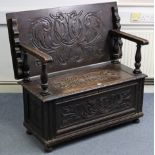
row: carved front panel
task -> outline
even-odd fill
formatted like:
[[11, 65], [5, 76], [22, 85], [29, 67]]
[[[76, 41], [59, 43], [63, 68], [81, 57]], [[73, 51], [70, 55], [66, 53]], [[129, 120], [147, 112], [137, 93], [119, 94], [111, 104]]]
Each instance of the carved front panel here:
[[66, 127], [77, 124], [82, 123], [89, 120], [95, 119], [99, 117], [103, 116], [103, 117], [111, 114], [114, 113], [120, 112], [127, 109], [134, 108], [135, 106], [135, 85], [131, 86], [130, 86], [123, 88], [118, 89], [104, 93], [96, 95], [92, 95], [92, 96], [77, 100], [65, 103], [58, 104], [57, 107], [57, 129], [65, 128]]

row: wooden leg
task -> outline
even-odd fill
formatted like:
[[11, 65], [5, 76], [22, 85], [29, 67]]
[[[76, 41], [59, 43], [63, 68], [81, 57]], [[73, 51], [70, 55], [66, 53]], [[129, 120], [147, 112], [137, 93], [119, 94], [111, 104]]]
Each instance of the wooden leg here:
[[26, 132], [28, 135], [32, 135], [32, 132], [28, 130], [26, 130]]
[[132, 121], [135, 123], [140, 123], [140, 119], [138, 118]]
[[44, 147], [44, 151], [47, 153], [51, 152], [53, 149], [53, 147], [45, 146]]

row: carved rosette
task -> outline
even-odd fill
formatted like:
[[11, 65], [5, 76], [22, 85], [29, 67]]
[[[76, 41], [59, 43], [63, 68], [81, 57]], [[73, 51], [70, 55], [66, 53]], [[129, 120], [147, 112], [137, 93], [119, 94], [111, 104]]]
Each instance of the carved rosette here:
[[102, 35], [101, 32], [103, 28], [102, 26], [103, 26], [102, 22], [97, 12], [89, 12], [84, 14], [82, 10], [78, 12], [74, 10], [68, 13], [58, 12], [55, 15], [50, 13], [48, 17], [41, 17], [32, 20], [32, 26], [31, 30], [32, 36], [32, 44], [39, 49], [48, 53], [49, 54], [51, 54], [53, 58], [56, 65], [64, 65], [82, 62], [85, 58], [89, 59], [90, 58], [98, 57], [99, 58], [103, 57], [103, 47], [96, 46], [97, 44], [101, 44], [101, 39]]
[[[122, 57], [122, 47], [123, 43], [120, 37], [114, 36], [113, 39], [113, 46], [112, 44], [113, 48], [113, 52], [112, 59], [113, 61], [111, 62], [115, 63], [119, 63], [118, 59]], [[120, 18], [118, 12], [118, 8], [116, 7], [112, 7], [113, 22], [113, 29], [119, 30], [121, 29]]]

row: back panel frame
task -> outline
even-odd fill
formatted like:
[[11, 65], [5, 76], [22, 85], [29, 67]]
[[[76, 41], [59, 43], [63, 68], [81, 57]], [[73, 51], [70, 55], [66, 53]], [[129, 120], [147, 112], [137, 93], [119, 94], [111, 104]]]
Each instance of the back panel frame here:
[[[112, 45], [111, 40], [109, 40], [108, 34], [109, 30], [114, 29], [112, 8], [117, 7], [116, 1], [110, 3], [94, 4], [73, 6], [48, 9], [37, 10], [17, 12], [7, 14], [7, 21], [10, 41], [12, 57], [13, 64], [15, 76], [16, 79], [23, 79], [22, 66], [23, 58], [22, 54], [22, 50], [20, 47], [20, 43], [33, 47], [37, 48], [49, 54], [54, 58], [54, 62], [48, 64], [48, 73], [79, 67], [87, 65], [92, 64], [103, 62], [111, 60], [112, 50]], [[35, 76], [40, 74], [41, 64], [39, 60], [28, 54], [28, 62], [30, 69], [30, 77]]]

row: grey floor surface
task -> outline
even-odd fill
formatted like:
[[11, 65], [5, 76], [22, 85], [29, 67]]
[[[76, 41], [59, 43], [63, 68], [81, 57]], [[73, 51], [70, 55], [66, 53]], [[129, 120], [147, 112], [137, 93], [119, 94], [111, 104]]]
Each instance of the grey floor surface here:
[[[144, 117], [140, 119], [141, 123], [137, 124], [132, 123], [124, 125], [108, 130], [97, 133], [82, 139], [66, 143], [62, 145], [58, 146], [50, 153], [48, 155], [104, 155], [153, 155], [153, 117], [154, 113], [153, 108], [154, 107], [153, 94], [144, 94]], [[32, 136], [25, 134], [25, 129], [22, 124], [23, 122], [23, 113], [22, 94], [0, 94], [0, 155], [44, 155], [43, 148], [39, 141]]]

